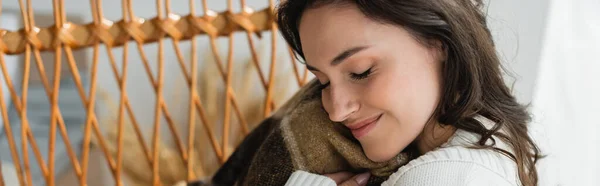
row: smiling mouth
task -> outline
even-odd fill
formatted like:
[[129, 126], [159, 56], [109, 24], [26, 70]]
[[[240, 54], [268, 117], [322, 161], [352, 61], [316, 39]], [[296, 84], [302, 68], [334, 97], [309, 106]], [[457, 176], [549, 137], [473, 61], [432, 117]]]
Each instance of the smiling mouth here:
[[380, 114], [380, 115], [357, 123], [349, 126], [347, 126], [351, 131], [354, 137], [358, 139], [365, 135], [373, 129], [376, 125], [380, 119], [383, 115], [384, 114]]

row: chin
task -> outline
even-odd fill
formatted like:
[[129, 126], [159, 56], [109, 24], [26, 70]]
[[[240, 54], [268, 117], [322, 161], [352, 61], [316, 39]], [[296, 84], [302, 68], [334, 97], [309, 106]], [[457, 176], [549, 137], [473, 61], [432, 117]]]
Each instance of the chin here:
[[396, 152], [391, 149], [387, 148], [368, 148], [364, 147], [364, 152], [366, 155], [366, 157], [372, 161], [377, 162], [384, 162], [389, 160], [393, 158], [398, 154], [401, 152]]

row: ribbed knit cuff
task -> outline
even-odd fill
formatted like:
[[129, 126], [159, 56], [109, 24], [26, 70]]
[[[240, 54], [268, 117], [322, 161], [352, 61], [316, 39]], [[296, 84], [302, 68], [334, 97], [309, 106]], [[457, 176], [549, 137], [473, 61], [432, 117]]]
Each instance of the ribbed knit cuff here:
[[336, 186], [336, 183], [331, 179], [325, 176], [310, 173], [303, 171], [295, 171], [289, 178], [286, 184], [284, 185], [289, 186]]

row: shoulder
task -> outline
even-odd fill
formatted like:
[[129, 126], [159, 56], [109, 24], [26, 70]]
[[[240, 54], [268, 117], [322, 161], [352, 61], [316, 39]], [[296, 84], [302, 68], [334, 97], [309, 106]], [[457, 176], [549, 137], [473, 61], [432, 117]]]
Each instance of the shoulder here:
[[450, 147], [442, 148], [422, 156], [412, 161], [408, 164], [400, 168], [396, 173], [392, 174], [389, 178], [383, 185], [397, 185], [397, 183], [402, 183], [402, 185], [517, 185], [516, 167], [512, 161], [503, 155], [491, 150], [485, 149], [471, 149], [456, 146], [458, 147]]
[[427, 153], [413, 160], [393, 174], [389, 178], [383, 185], [409, 185], [411, 186], [424, 185], [519, 185], [516, 164], [508, 157], [498, 152], [491, 149], [473, 149], [461, 142], [471, 141], [471, 138], [475, 137], [464, 131], [457, 131], [457, 135], [445, 145], [433, 151]]

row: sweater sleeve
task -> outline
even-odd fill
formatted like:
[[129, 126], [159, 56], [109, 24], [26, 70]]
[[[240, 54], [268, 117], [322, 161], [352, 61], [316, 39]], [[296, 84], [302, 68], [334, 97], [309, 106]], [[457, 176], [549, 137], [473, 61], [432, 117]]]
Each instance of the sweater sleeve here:
[[336, 186], [336, 183], [331, 179], [325, 176], [324, 176], [303, 171], [295, 171], [289, 178], [286, 183], [285, 186]]
[[512, 184], [506, 179], [491, 170], [472, 162], [452, 161], [435, 161], [414, 166], [395, 177], [391, 177], [384, 185], [403, 186], [427, 186], [434, 185], [457, 186], [477, 186], [481, 185], [500, 186], [512, 186]]

